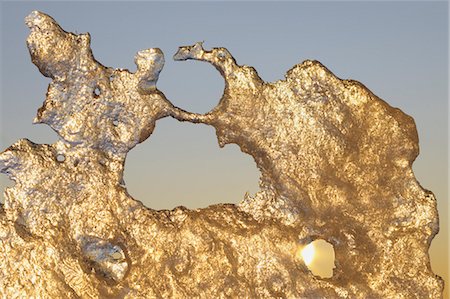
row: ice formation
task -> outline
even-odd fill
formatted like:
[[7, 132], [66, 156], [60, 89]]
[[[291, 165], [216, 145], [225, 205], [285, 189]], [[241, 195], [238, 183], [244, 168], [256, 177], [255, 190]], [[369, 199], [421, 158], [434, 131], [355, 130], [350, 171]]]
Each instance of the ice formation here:
[[[25, 20], [31, 31], [27, 41], [32, 60], [43, 75], [52, 78], [45, 101], [33, 122], [48, 124], [62, 139], [54, 144], [36, 144], [26, 139], [20, 140], [0, 154], [0, 169], [16, 183], [5, 191], [6, 201], [0, 212], [0, 293], [7, 298], [29, 297], [44, 298], [226, 298], [438, 298], [442, 296], [443, 281], [431, 271], [428, 248], [439, 227], [435, 197], [416, 182], [411, 166], [418, 153], [418, 137], [413, 119], [380, 99], [359, 82], [339, 79], [317, 61], [306, 61], [289, 69], [285, 79], [271, 83], [264, 82], [252, 67], [240, 66], [224, 47], [205, 51], [200, 43], [179, 48], [175, 60], [195, 59], [212, 63], [225, 79], [225, 91], [219, 103], [211, 112], [204, 114], [190, 113], [172, 105], [156, 87], [158, 76], [164, 65], [164, 54], [158, 49], [141, 50], [135, 57], [137, 72], [106, 67], [95, 60], [91, 51], [89, 34], [66, 33], [49, 15], [34, 11]], [[128, 151], [151, 135], [157, 120], [164, 117], [210, 125], [216, 129], [219, 146], [233, 142], [253, 158], [261, 172], [260, 191], [253, 196], [247, 196], [239, 205], [223, 204], [195, 210], [178, 207], [172, 210], [152, 210], [129, 196], [122, 180], [124, 162]], [[307, 268], [298, 250], [317, 238], [334, 245], [335, 269], [331, 278], [317, 278]]]

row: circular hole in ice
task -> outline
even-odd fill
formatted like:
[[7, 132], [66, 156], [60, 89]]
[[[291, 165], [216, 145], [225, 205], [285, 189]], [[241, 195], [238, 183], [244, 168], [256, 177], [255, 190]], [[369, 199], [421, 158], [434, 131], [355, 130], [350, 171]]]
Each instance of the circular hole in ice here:
[[65, 155], [63, 154], [57, 154], [56, 159], [58, 162], [64, 162], [65, 160]]
[[303, 262], [311, 272], [312, 274], [321, 278], [331, 278], [333, 275], [333, 270], [335, 267], [335, 254], [333, 245], [322, 239], [317, 239], [307, 244], [300, 247], [297, 253], [297, 258], [301, 259]]

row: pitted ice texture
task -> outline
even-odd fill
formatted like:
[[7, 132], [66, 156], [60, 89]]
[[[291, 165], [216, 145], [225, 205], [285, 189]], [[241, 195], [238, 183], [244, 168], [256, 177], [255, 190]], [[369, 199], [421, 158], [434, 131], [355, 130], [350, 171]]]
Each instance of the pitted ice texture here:
[[[6, 189], [6, 200], [0, 211], [0, 294], [6, 298], [344, 298], [442, 298], [443, 281], [431, 271], [428, 251], [431, 241], [439, 229], [436, 201], [432, 193], [422, 188], [415, 178], [411, 166], [418, 153], [418, 137], [413, 119], [380, 99], [359, 82], [337, 78], [318, 61], [305, 61], [288, 71], [285, 79], [271, 83], [264, 82], [252, 67], [238, 65], [226, 48], [203, 49], [202, 43], [179, 48], [174, 60], [196, 59], [212, 64], [225, 79], [225, 91], [218, 105], [210, 113], [200, 114], [185, 111], [172, 105], [155, 85], [165, 62], [163, 52], [156, 48], [139, 51], [135, 58], [137, 72], [105, 67], [95, 60], [90, 47], [90, 35], [65, 32], [49, 15], [33, 11], [25, 20], [31, 31], [27, 43], [32, 60], [43, 75], [51, 78], [46, 99], [36, 116], [35, 122], [48, 124], [62, 139], [54, 144], [37, 144], [25, 139], [18, 141], [0, 154], [0, 170], [14, 181], [15, 185]], [[261, 172], [260, 191], [236, 204], [222, 204], [195, 210], [178, 207], [172, 210], [152, 210], [130, 196], [122, 179], [126, 153], [150, 136], [158, 119], [168, 116], [179, 120], [210, 125], [216, 129], [219, 146], [235, 142], [244, 153], [252, 156]], [[331, 278], [322, 279], [310, 273], [298, 251], [316, 238], [334, 245], [335, 269]]]

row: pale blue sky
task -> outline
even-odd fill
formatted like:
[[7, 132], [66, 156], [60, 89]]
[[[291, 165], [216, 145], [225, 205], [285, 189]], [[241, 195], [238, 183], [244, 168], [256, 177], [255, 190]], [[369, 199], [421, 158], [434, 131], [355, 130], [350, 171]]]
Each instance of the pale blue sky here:
[[[205, 40], [205, 48], [220, 46], [227, 47], [239, 63], [254, 66], [264, 80], [271, 81], [283, 78], [285, 72], [295, 64], [307, 59], [318, 59], [339, 77], [358, 80], [384, 100], [414, 117], [419, 131], [421, 153], [414, 165], [416, 175], [423, 186], [433, 191], [438, 199], [442, 230], [432, 246], [433, 267], [443, 276], [446, 271], [448, 258], [444, 254], [448, 249], [448, 52], [448, 2], [212, 2], [2, 2], [1, 25], [1, 70], [0, 151], [24, 136], [37, 143], [51, 143], [58, 137], [45, 125], [32, 126], [31, 122], [44, 99], [49, 79], [42, 76], [31, 62], [25, 42], [28, 31], [22, 19], [33, 10], [39, 10], [51, 15], [68, 31], [91, 33], [94, 56], [104, 65], [134, 70], [133, 57], [138, 50], [153, 47], [160, 47], [166, 55], [166, 64], [161, 74], [158, 86], [175, 105], [194, 112], [206, 112], [216, 105], [223, 91], [223, 80], [212, 66], [199, 62], [173, 62], [172, 56], [179, 46]], [[251, 157], [241, 153], [236, 146], [218, 147], [213, 128], [165, 119], [158, 122], [155, 132], [148, 140], [131, 151], [127, 160], [125, 178], [130, 193], [150, 207], [158, 209], [183, 205], [193, 208], [221, 202], [239, 202], [246, 191], [253, 193], [257, 190], [259, 174]], [[0, 188], [6, 183], [3, 175]]]

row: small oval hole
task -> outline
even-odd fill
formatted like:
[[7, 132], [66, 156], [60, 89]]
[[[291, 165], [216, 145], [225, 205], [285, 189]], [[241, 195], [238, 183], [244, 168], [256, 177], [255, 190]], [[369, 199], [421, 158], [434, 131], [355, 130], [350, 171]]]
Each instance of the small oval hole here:
[[314, 275], [320, 278], [331, 278], [333, 275], [333, 270], [335, 267], [335, 254], [333, 245], [329, 243], [322, 239], [317, 239], [304, 246], [302, 246], [299, 250], [297, 257], [301, 259], [306, 266], [311, 272]]
[[101, 92], [99, 87], [97, 87], [99, 86], [95, 87], [94, 91], [93, 94], [94, 92], [94, 97], [96, 97], [96, 98], [100, 96]]
[[65, 155], [63, 154], [57, 154], [56, 159], [58, 162], [64, 162], [65, 160]]

